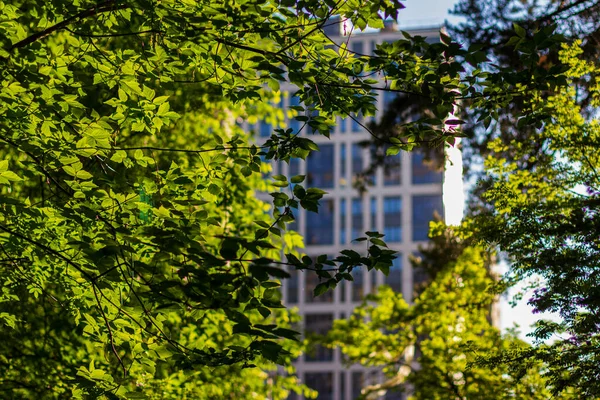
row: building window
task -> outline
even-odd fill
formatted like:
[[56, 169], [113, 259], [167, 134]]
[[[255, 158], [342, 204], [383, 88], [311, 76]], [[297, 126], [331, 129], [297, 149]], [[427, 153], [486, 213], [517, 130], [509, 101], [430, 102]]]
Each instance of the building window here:
[[397, 92], [389, 91], [384, 91], [383, 93], [382, 104], [383, 112], [386, 113], [389, 111], [390, 107], [394, 101], [395, 101], [398, 96]]
[[391, 156], [386, 156], [385, 159], [383, 168], [384, 178], [384, 186], [393, 186], [401, 184], [401, 153]]
[[339, 385], [339, 392], [340, 396], [338, 397], [342, 400], [345, 400], [346, 386], [346, 373], [345, 371], [341, 371], [339, 376], [340, 378]]
[[347, 203], [345, 198], [341, 198], [343, 199], [340, 199], [340, 244], [346, 244], [347, 242], [346, 235], [347, 237], [346, 215], [346, 203]]
[[395, 390], [398, 388], [392, 388], [387, 390], [385, 395], [384, 400], [405, 400], [404, 394], [398, 390]]
[[359, 54], [357, 55], [364, 55], [364, 45], [362, 41], [355, 41], [351, 43], [351, 48], [352, 52], [357, 53]]
[[429, 275], [423, 267], [421, 263], [423, 257], [420, 252], [413, 252], [412, 257], [414, 260], [412, 271], [413, 285], [417, 286], [421, 285], [429, 280]]
[[299, 222], [300, 214], [302, 210], [293, 210], [292, 208], [291, 213], [294, 218], [292, 221], [288, 222], [287, 226], [287, 230], [289, 231], [293, 231], [298, 232], [299, 230]]
[[363, 270], [359, 267], [355, 267], [352, 272], [353, 279], [352, 284], [352, 302], [358, 302], [362, 301], [364, 294], [363, 279], [364, 281], [363, 275], [364, 277]]
[[299, 281], [299, 271], [292, 267], [289, 271], [290, 277], [287, 281], [287, 285], [286, 302], [289, 304], [293, 304], [298, 303]]
[[305, 213], [306, 219], [306, 235], [305, 239], [307, 244], [312, 245], [329, 245], [333, 244], [334, 232], [334, 204], [332, 199], [320, 200], [319, 213], [309, 212]]
[[347, 131], [347, 119], [341, 118], [343, 117], [338, 117], [337, 119], [339, 128], [339, 132], [344, 135]]
[[441, 171], [437, 171], [432, 169], [432, 167], [424, 163], [424, 155], [419, 152], [413, 152], [412, 155], [412, 184], [420, 184], [441, 183], [443, 175]]
[[402, 242], [402, 218], [401, 213], [402, 205], [402, 201], [400, 197], [385, 197], [384, 200], [384, 240], [388, 242]]
[[[294, 134], [298, 134], [302, 126], [302, 122], [299, 121], [292, 117], [289, 121], [289, 128], [291, 128]], [[300, 106], [300, 98], [297, 96], [293, 96], [290, 98], [289, 105], [290, 107], [295, 106]], [[301, 115], [298, 111], [294, 110], [294, 113]]]
[[271, 124], [268, 123], [264, 121], [261, 121], [259, 124], [259, 133], [260, 137], [270, 137], [273, 129], [272, 128]]
[[347, 147], [345, 143], [340, 143], [340, 177], [339, 186], [342, 188], [347, 186], [348, 182], [346, 163], [347, 161]]
[[385, 284], [390, 286], [394, 291], [398, 293], [402, 293], [402, 255], [398, 253], [397, 258], [395, 258], [392, 263], [392, 266], [389, 271], [389, 274], [385, 278]]
[[[317, 335], [321, 336], [327, 334], [332, 327], [333, 321], [333, 314], [305, 314], [305, 333], [307, 337]], [[333, 349], [328, 348], [320, 345], [315, 345], [308, 349], [305, 355], [305, 361], [310, 362], [325, 362], [333, 360]]]
[[326, 144], [320, 146], [320, 150], [312, 152], [307, 159], [307, 185], [311, 187], [326, 188], [333, 188], [334, 184], [334, 144]]
[[363, 236], [363, 219], [362, 198], [356, 198], [352, 200], [352, 216], [351, 239], [353, 240]]
[[[320, 295], [321, 296], [314, 297], [314, 290], [317, 285], [323, 281], [323, 279], [319, 277], [315, 271], [308, 270], [304, 273], [306, 278], [305, 295], [305, 303], [333, 303], [333, 298], [334, 292], [330, 290]], [[324, 267], [327, 268], [327, 266]]]
[[370, 273], [371, 283], [370, 293], [376, 293], [377, 291], [378, 283], [377, 285], [377, 280], [378, 274], [379, 274], [377, 270], [373, 269]]
[[361, 391], [364, 386], [365, 386], [364, 373], [361, 371], [353, 371], [351, 376], [352, 378], [351, 386], [352, 398], [353, 399], [359, 398], [361, 395]]
[[289, 174], [290, 176], [294, 176], [300, 174], [300, 159], [296, 158], [290, 158], [289, 163]]
[[261, 169], [266, 167], [263, 166], [266, 166], [267, 172], [261, 172], [262, 177], [266, 179], [270, 177], [272, 174], [273, 165], [272, 165], [270, 160], [267, 160], [266, 155], [261, 155], [260, 157], [262, 165]]
[[362, 113], [358, 113], [360, 114], [354, 114], [352, 118], [351, 119], [351, 131], [354, 133], [358, 133], [362, 132], [362, 128], [361, 124], [363, 123], [363, 118]]
[[435, 213], [443, 217], [443, 201], [441, 195], [419, 195], [417, 196], [413, 196], [412, 201], [412, 223], [413, 227], [412, 231], [413, 241], [422, 241], [428, 239], [429, 223], [433, 218]]
[[378, 230], [377, 225], [377, 209], [378, 207], [377, 202], [377, 198], [373, 196], [370, 200], [370, 217], [371, 221], [370, 230], [372, 231], [376, 231]]
[[354, 182], [356, 175], [357, 175], [363, 172], [363, 149], [359, 144], [355, 143], [356, 144], [352, 144], [352, 152], [351, 157], [352, 155], [351, 164], [352, 168], [351, 173]]
[[333, 372], [305, 372], [305, 384], [312, 389], [318, 392], [317, 398], [320, 400], [333, 400]]

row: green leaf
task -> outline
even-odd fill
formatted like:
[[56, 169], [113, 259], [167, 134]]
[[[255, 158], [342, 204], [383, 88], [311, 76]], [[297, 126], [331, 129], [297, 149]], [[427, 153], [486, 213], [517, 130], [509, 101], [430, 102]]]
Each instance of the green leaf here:
[[516, 23], [513, 23], [513, 26], [516, 33], [518, 37], [523, 38], [525, 37], [526, 33], [525, 29], [520, 26]]
[[329, 284], [326, 282], [322, 282], [324, 283], [320, 283], [315, 287], [314, 292], [313, 291], [315, 297], [319, 296], [323, 294], [329, 290]]
[[305, 179], [305, 175], [296, 175], [291, 178], [290, 182], [294, 184], [302, 183]]

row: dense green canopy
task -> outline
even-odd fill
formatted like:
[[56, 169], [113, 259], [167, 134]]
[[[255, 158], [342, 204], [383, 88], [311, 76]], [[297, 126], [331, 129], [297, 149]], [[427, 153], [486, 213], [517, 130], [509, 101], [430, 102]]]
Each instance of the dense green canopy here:
[[[375, 233], [368, 233], [363, 254], [346, 251], [324, 268], [326, 257], [313, 260], [293, 252], [302, 241], [286, 229], [298, 207], [316, 212], [323, 190], [302, 187], [303, 177], [276, 176], [270, 184], [262, 180], [262, 159], [304, 158], [318, 147], [306, 136], [286, 128], [283, 115], [270, 105], [276, 98], [290, 94], [280, 90], [283, 83], [295, 88], [304, 105], [290, 112], [307, 129], [327, 136], [336, 116], [372, 115], [377, 91], [405, 92], [427, 98], [433, 113], [388, 137], [389, 154], [424, 143], [454, 143], [456, 125], [463, 121], [447, 118], [467, 100], [488, 120], [497, 117], [497, 110], [533, 89], [550, 89], [565, 82], [561, 68], [540, 71], [534, 62], [539, 52], [564, 41], [550, 29], [541, 30], [528, 42], [519, 26], [516, 31], [518, 54], [530, 69], [464, 72], [463, 60], [476, 68], [488, 61], [478, 47], [463, 49], [444, 34], [436, 45], [407, 34], [405, 40], [379, 45], [374, 56], [354, 54], [324, 33], [337, 14], [357, 28], [381, 28], [385, 17], [395, 18], [402, 4], [395, 0], [309, 1], [246, 1], [224, 2], [176, 0], [37, 1], [17, 0], [0, 2], [0, 288], [0, 383], [9, 398], [54, 398], [98, 396], [117, 398], [283, 397], [296, 380], [283, 374], [264, 380], [275, 364], [288, 365], [300, 348], [290, 327], [291, 316], [280, 303], [279, 280], [288, 276], [284, 266], [316, 270], [322, 279], [316, 294], [333, 288], [355, 268], [388, 270], [393, 254]], [[277, 128], [265, 145], [257, 146], [240, 125], [265, 118]], [[549, 116], [526, 106], [523, 111], [524, 123], [541, 124]], [[254, 198], [255, 191], [272, 191], [273, 203], [270, 207]]]

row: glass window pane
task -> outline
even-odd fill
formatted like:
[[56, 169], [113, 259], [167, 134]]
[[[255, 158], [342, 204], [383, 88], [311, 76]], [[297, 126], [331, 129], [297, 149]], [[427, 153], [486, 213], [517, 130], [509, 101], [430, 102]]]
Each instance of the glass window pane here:
[[433, 218], [435, 211], [441, 216], [443, 216], [443, 201], [441, 195], [420, 195], [418, 196], [413, 196], [412, 201], [412, 222], [413, 228], [412, 237], [413, 241], [419, 241], [428, 240], [429, 223]]
[[383, 103], [382, 105], [384, 113], [388, 111], [389, 108], [397, 97], [398, 97], [398, 93], [397, 92], [389, 91], [384, 91], [383, 94], [383, 100], [382, 98]]
[[310, 187], [325, 188], [333, 188], [334, 184], [334, 144], [326, 144], [320, 146], [320, 150], [312, 152], [307, 159], [307, 185]]
[[356, 198], [352, 200], [352, 216], [351, 223], [352, 221], [351, 236], [351, 240], [364, 236], [363, 223], [362, 198]]
[[306, 372], [305, 375], [305, 384], [312, 389], [317, 391], [318, 393], [317, 399], [322, 400], [333, 400], [333, 372]]
[[357, 114], [354, 114], [352, 119], [351, 117], [351, 130], [353, 133], [357, 133], [361, 132], [363, 128], [362, 128], [361, 124], [365, 124], [363, 122], [363, 117], [361, 113]]
[[384, 178], [384, 186], [392, 186], [401, 184], [401, 153], [391, 156], [386, 156], [385, 159], [383, 168]]
[[337, 123], [339, 127], [339, 131], [341, 134], [345, 134], [347, 131], [347, 119], [340, 117], [337, 118]]
[[320, 201], [319, 212], [318, 214], [313, 212], [306, 212], [306, 235], [305, 239], [307, 244], [314, 245], [322, 245], [333, 244], [334, 234], [333, 235], [334, 223], [334, 202], [330, 199]]
[[357, 302], [362, 301], [364, 293], [363, 282], [363, 273], [362, 268], [358, 267], [352, 270], [352, 274], [353, 278], [352, 285], [352, 301]]
[[362, 41], [353, 41], [351, 44], [351, 49], [353, 52], [361, 54], [361, 55], [364, 54], [364, 45]]
[[[289, 123], [289, 128], [291, 128], [294, 134], [298, 133], [303, 124], [303, 123], [293, 118], [291, 118], [288, 123]], [[300, 104], [300, 98], [296, 96], [292, 96], [290, 99], [289, 103], [290, 107], [293, 106], [299, 106]], [[294, 113], [299, 113], [296, 111], [294, 111]], [[300, 112], [299, 115], [301, 115]]]
[[[331, 329], [333, 322], [333, 314], [306, 314], [305, 319], [305, 333], [307, 337], [314, 335], [325, 335]], [[308, 362], [318, 362], [333, 361], [333, 349], [318, 345], [315, 345], [309, 348], [305, 354], [305, 360]]]
[[[333, 296], [334, 292], [331, 290], [324, 293], [319, 296], [314, 297], [314, 289], [319, 283], [323, 282], [323, 278], [320, 278], [315, 271], [307, 270], [304, 273], [306, 278], [305, 295], [305, 303], [329, 303], [333, 302]], [[328, 266], [324, 266], [324, 269], [328, 269]]]
[[299, 278], [299, 271], [294, 268], [290, 268], [289, 273], [290, 277], [287, 281], [287, 287], [286, 302], [290, 304], [296, 303], [298, 302]]
[[362, 147], [355, 143], [356, 144], [352, 144], [351, 165], [352, 168], [351, 173], [354, 182], [355, 176], [363, 172], [363, 151]]
[[261, 121], [259, 124], [259, 133], [260, 137], [270, 137], [272, 133], [272, 125], [264, 121]]
[[340, 397], [339, 395], [340, 400], [345, 400], [346, 387], [346, 373], [347, 372], [343, 371], [341, 372], [340, 373], [340, 378], [339, 385], [340, 383], [339, 391]]
[[346, 203], [347, 203], [345, 198], [341, 198], [343, 199], [340, 199], [340, 244], [346, 244], [347, 242], [346, 238], [347, 234], [346, 217], [346, 207], [347, 207]]
[[384, 233], [385, 235], [384, 239], [388, 242], [402, 242], [402, 217], [401, 213], [402, 205], [401, 197], [394, 196], [396, 197], [384, 197]]
[[298, 232], [299, 228], [299, 223], [298, 223], [300, 216], [301, 210], [298, 210], [292, 209], [292, 215], [294, 218], [294, 220], [287, 223], [287, 230], [289, 231], [293, 231]]
[[420, 184], [441, 183], [443, 175], [441, 171], [436, 171], [432, 169], [429, 165], [424, 164], [424, 155], [419, 152], [413, 152], [412, 155], [412, 184]]
[[364, 377], [364, 373], [361, 371], [353, 371], [352, 374], [351, 391], [352, 389], [352, 399], [355, 399], [361, 396], [361, 391], [364, 386], [365, 386]]
[[372, 231], [376, 231], [378, 230], [377, 225], [377, 199], [376, 197], [372, 197], [370, 201], [370, 213], [371, 223], [370, 230]]
[[340, 146], [340, 179], [339, 186], [342, 187], [346, 187], [348, 183], [347, 171], [346, 167], [347, 153], [347, 147], [345, 143], [341, 143]]
[[394, 388], [392, 389], [388, 389], [385, 395], [384, 399], [387, 400], [404, 400], [405, 398], [403, 393], [398, 390], [400, 389]]
[[388, 276], [385, 277], [385, 284], [389, 285], [395, 292], [402, 293], [402, 258], [401, 254], [398, 254], [396, 259], [394, 259], [392, 263], [392, 267], [390, 268]]

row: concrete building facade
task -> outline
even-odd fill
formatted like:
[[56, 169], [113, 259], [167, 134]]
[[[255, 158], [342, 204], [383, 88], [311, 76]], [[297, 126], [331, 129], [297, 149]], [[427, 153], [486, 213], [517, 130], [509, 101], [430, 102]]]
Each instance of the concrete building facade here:
[[[319, 187], [329, 193], [324, 197], [318, 214], [302, 210], [297, 214], [294, 229], [304, 236], [306, 248], [302, 251], [310, 256], [324, 254], [334, 257], [344, 248], [365, 252], [365, 244], [351, 241], [364, 235], [364, 231], [378, 231], [385, 234], [385, 240], [391, 249], [398, 251], [399, 255], [388, 277], [377, 271], [368, 272], [358, 269], [353, 272], [354, 281], [342, 284], [335, 290], [315, 298], [311, 294], [320, 279], [312, 272], [291, 272], [293, 278], [283, 281], [283, 296], [286, 306], [297, 307], [303, 318], [303, 331], [321, 334], [326, 333], [336, 318], [347, 318], [368, 293], [372, 293], [380, 285], [387, 284], [410, 300], [414, 282], [420, 278], [409, 262], [409, 256], [418, 252], [418, 247], [427, 241], [429, 223], [435, 212], [443, 216], [443, 173], [424, 166], [422, 154], [402, 152], [393, 158], [394, 167], [386, 171], [380, 167], [372, 177], [374, 184], [362, 195], [353, 185], [353, 177], [364, 170], [370, 163], [370, 152], [358, 144], [369, 139], [370, 135], [355, 119], [340, 119], [329, 139], [319, 135], [309, 136], [320, 146], [320, 151], [312, 154], [305, 162], [293, 161], [289, 164], [279, 163], [274, 167], [274, 173], [290, 176], [301, 174], [306, 175], [306, 187]], [[295, 363], [300, 379], [310, 387], [319, 391], [319, 400], [342, 400], [355, 399], [366, 384], [374, 383], [379, 374], [356, 365], [348, 367], [343, 365], [342, 356], [338, 350], [316, 348], [300, 357]], [[372, 54], [377, 44], [402, 38], [402, 33], [388, 25], [381, 32], [363, 33], [342, 36], [334, 29], [327, 32], [333, 40], [347, 43], [348, 49], [361, 54]], [[396, 94], [382, 91], [378, 96], [378, 119]], [[410, 31], [411, 35], [423, 35], [430, 41], [439, 41], [439, 28]], [[282, 96], [281, 108], [286, 109], [299, 103], [289, 87], [288, 95]], [[260, 123], [254, 128], [258, 136], [269, 137], [272, 128], [264, 123]], [[383, 397], [389, 400], [404, 398], [402, 394], [390, 392]], [[299, 129], [300, 122], [290, 119], [286, 124], [294, 130]]]

